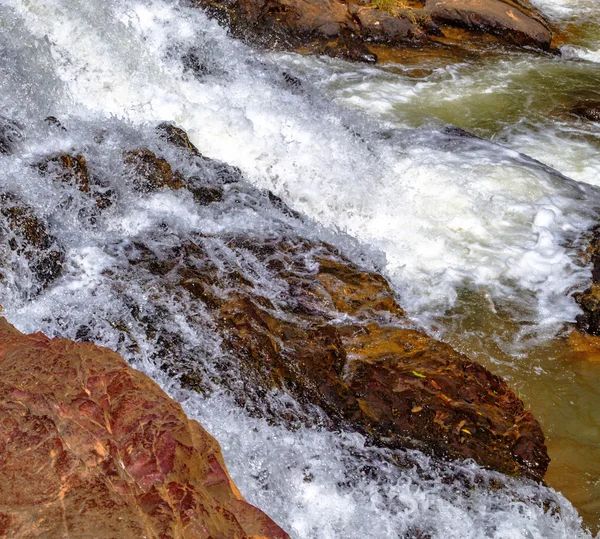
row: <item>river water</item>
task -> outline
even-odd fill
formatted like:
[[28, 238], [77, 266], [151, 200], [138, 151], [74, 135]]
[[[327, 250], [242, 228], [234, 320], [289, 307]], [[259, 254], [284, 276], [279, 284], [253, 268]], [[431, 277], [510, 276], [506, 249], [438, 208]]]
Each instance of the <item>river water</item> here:
[[[95, 341], [119, 350], [128, 360], [151, 375], [220, 441], [233, 477], [248, 500], [264, 509], [296, 538], [415, 537], [418, 531], [436, 538], [587, 538], [597, 531], [600, 497], [600, 364], [574, 363], [561, 335], [579, 311], [570, 294], [586, 286], [591, 270], [577, 262], [582, 233], [594, 226], [600, 196], [600, 126], [578, 120], [567, 111], [580, 100], [600, 98], [600, 8], [594, 0], [536, 0], [565, 34], [562, 56], [495, 51], [475, 61], [417, 59], [409, 65], [367, 66], [280, 53], [257, 53], [236, 42], [201, 12], [173, 2], [116, 0], [92, 3], [81, 0], [3, 0], [0, 6], [0, 114], [23, 124], [24, 137], [16, 156], [2, 156], [1, 188], [16, 193], [46, 219], [67, 253], [67, 273], [50, 289], [36, 297], [30, 275], [17, 260], [12, 273], [0, 283], [6, 316], [21, 329], [75, 338], [82, 321], [96, 327]], [[283, 218], [267, 207], [250, 212], [200, 209], [178, 192], [141, 197], [120, 181], [119, 163], [122, 147], [159, 145], [153, 126], [166, 119], [182, 126], [204, 155], [239, 167], [253, 186], [270, 189], [309, 218], [302, 233], [334, 243], [359, 262], [384, 270], [413, 320], [510, 381], [543, 425], [553, 461], [547, 476], [550, 488], [502, 478], [468, 463], [442, 466], [415, 452], [407, 456], [413, 464], [402, 471], [388, 464], [389, 454], [369, 448], [358, 434], [337, 435], [312, 429], [289, 431], [249, 416], [218, 391], [208, 398], [183, 390], [152, 361], [153, 344], [140, 336], [136, 350], [123, 346], [118, 329], [105, 322], [125, 307], [103, 270], [126, 267], [119, 244], [148, 235], [165, 222], [180, 235], [210, 230], [278, 233]], [[41, 156], [74, 148], [85, 153], [92, 170], [102, 174], [123, 201], [91, 227], [84, 224], [85, 202], [53, 184], [43, 184], [32, 166]], [[209, 324], [197, 325], [202, 318], [167, 300], [163, 307], [181, 335], [206, 363], [221, 350]], [[143, 306], [149, 293], [142, 283], [130, 282], [126, 295]], [[192, 52], [203, 64], [201, 77], [186, 70], [182, 57]], [[50, 114], [59, 117], [68, 131], [53, 130], [41, 120]], [[285, 84], [284, 72], [300, 78], [301, 86]], [[465, 137], [450, 124], [472, 132], [480, 138]], [[448, 478], [460, 474], [461, 484]]]

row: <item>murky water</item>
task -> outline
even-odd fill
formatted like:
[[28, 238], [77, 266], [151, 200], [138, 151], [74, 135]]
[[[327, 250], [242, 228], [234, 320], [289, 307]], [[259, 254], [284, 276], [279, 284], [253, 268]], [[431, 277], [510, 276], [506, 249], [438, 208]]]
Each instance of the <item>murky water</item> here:
[[[33, 299], [25, 292], [30, 276], [16, 274], [1, 287], [8, 318], [21, 328], [74, 337], [83, 319], [96, 330], [95, 340], [118, 349], [176, 395], [218, 438], [242, 492], [299, 537], [397, 537], [424, 530], [436, 538], [589, 537], [569, 503], [558, 493], [524, 482], [510, 481], [501, 489], [487, 488], [496, 476], [466, 464], [460, 472], [484, 482], [468, 491], [444, 480], [460, 464], [441, 468], [415, 453], [412, 468], [401, 470], [388, 466], [390, 455], [364, 448], [362, 438], [350, 434], [342, 437], [308, 429], [292, 433], [249, 418], [221, 393], [207, 399], [181, 390], [152, 362], [154, 344], [139, 334], [137, 352], [122, 345], [122, 333], [106, 321], [126, 313], [126, 307], [103, 270], [129, 271], [120, 246], [135, 240], [148, 241], [165, 222], [179, 239], [198, 232], [281, 233], [283, 216], [259, 202], [235, 212], [227, 205], [209, 211], [199, 207], [181, 192], [142, 197], [122, 182], [121, 149], [141, 144], [162, 149], [151, 127], [163, 119], [180, 123], [205, 155], [239, 166], [253, 185], [269, 188], [312, 219], [302, 233], [335, 243], [360, 261], [383, 268], [414, 319], [511, 382], [543, 424], [553, 460], [547, 481], [574, 502], [589, 526], [597, 527], [600, 469], [600, 364], [574, 362], [560, 334], [579, 312], [570, 294], [588, 283], [590, 271], [576, 263], [582, 232], [594, 224], [600, 199], [600, 126], [574, 118], [568, 111], [578, 100], [600, 99], [599, 28], [592, 20], [599, 12], [594, 1], [537, 0], [571, 37], [562, 57], [528, 54], [489, 54], [477, 62], [431, 62], [408, 66], [365, 66], [324, 59], [275, 54], [258, 55], [230, 39], [222, 29], [193, 9], [159, 1], [6, 0], [0, 7], [2, 72], [0, 83], [0, 114], [20, 120], [27, 133], [17, 155], [2, 159], [2, 189], [15, 192], [51, 223], [53, 232], [67, 251], [68, 274], [46, 293]], [[87, 203], [75, 193], [41, 182], [31, 164], [45, 154], [74, 149], [85, 152], [90, 164], [119, 195], [121, 202], [91, 228], [81, 220]], [[211, 358], [222, 353], [208, 322], [172, 300], [161, 305], [188, 348], [210, 369]], [[147, 282], [129, 281], [128, 301], [147, 304]], [[193, 50], [205, 67], [200, 77], [187, 70], [182, 58]], [[53, 131], [40, 120], [50, 114], [60, 117], [69, 131]], [[444, 131], [448, 123], [482, 136], [482, 140]], [[303, 79], [301, 88], [285, 86], [284, 70]], [[63, 212], [67, 197], [80, 212]], [[380, 464], [374, 476], [365, 471], [374, 460]], [[98, 132], [114, 133], [99, 142]]]

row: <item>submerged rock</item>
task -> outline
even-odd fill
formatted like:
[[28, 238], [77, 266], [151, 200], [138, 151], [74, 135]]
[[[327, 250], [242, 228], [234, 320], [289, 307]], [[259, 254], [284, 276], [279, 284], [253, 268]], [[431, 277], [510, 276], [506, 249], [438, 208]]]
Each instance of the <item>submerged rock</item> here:
[[[12, 193], [0, 194], [0, 275], [6, 274], [5, 269], [10, 268], [12, 272], [22, 276], [24, 281], [27, 294], [34, 294], [46, 287], [61, 274], [64, 260], [64, 253], [55, 238], [51, 235], [45, 222], [35, 214], [34, 210]], [[27, 278], [28, 271], [34, 276], [34, 280]], [[23, 266], [26, 261], [25, 267], [20, 271], [16, 266]]]
[[41, 334], [23, 335], [1, 317], [0, 322], [0, 365], [3, 372], [0, 385], [0, 535], [11, 537], [86, 537], [287, 538], [287, 534], [258, 509], [244, 501], [228, 474], [217, 442], [196, 422], [188, 419], [179, 405], [171, 399], [148, 377], [130, 367], [114, 352], [86, 343], [77, 343], [64, 339], [50, 339]]
[[583, 119], [596, 122], [600, 122], [600, 102], [584, 102], [586, 103], [581, 103], [571, 108], [571, 113]]
[[410, 48], [434, 48], [441, 45], [484, 49], [502, 43], [545, 50], [549, 49], [552, 37], [549, 27], [540, 12], [525, 0], [375, 0], [371, 2], [332, 0], [196, 0], [196, 4], [231, 27], [234, 34], [249, 42], [267, 47], [325, 54], [361, 61], [375, 61], [383, 43], [389, 50], [384, 54], [389, 60], [391, 50]]

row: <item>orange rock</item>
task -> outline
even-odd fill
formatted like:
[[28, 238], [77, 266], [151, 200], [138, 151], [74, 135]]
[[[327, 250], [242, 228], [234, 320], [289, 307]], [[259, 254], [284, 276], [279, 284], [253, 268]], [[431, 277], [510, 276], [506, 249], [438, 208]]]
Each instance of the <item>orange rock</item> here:
[[569, 335], [568, 340], [568, 344], [575, 353], [577, 358], [580, 358], [589, 361], [600, 361], [600, 337], [583, 333], [577, 330], [573, 330]]
[[0, 366], [3, 374], [0, 380], [0, 535], [14, 537], [77, 537], [248, 538], [287, 538], [287, 534], [258, 509], [244, 501], [228, 474], [217, 442], [196, 422], [188, 419], [179, 405], [171, 399], [148, 377], [130, 367], [115, 352], [89, 344], [49, 338], [41, 334], [23, 335], [2, 318], [0, 322]]

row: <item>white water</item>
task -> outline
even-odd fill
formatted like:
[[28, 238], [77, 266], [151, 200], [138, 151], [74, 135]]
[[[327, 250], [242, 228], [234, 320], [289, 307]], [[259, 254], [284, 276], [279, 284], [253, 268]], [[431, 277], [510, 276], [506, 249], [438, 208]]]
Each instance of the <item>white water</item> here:
[[[381, 71], [337, 62], [273, 55], [259, 56], [231, 39], [198, 11], [159, 1], [115, 0], [95, 3], [73, 0], [5, 0], [0, 7], [2, 71], [0, 82], [1, 115], [21, 120], [27, 134], [16, 156], [2, 158], [1, 188], [17, 193], [51, 223], [53, 232], [67, 251], [67, 275], [43, 296], [28, 298], [28, 275], [3, 286], [8, 318], [23, 329], [75, 337], [81, 323], [94, 327], [95, 340], [117, 349], [185, 401], [186, 409], [218, 437], [236, 481], [250, 500], [263, 508], [296, 537], [408, 537], [418, 529], [437, 538], [542, 538], [588, 537], [571, 505], [554, 491], [523, 482], [508, 482], [503, 489], [489, 491], [481, 485], [468, 492], [442, 479], [458, 466], [437, 470], [421, 455], [406, 457], [413, 466], [401, 471], [385, 464], [389, 455], [365, 448], [356, 434], [343, 437], [308, 429], [292, 433], [248, 417], [218, 392], [208, 400], [178, 390], [151, 360], [154, 345], [131, 323], [129, 328], [139, 348], [131, 350], [108, 321], [127, 316], [126, 302], [104, 270], [128, 271], [122, 247], [132, 239], [161, 243], [151, 234], [165, 223], [177, 238], [193, 232], [279, 234], [289, 226], [288, 219], [268, 206], [200, 208], [183, 192], [140, 197], [122, 182], [121, 149], [139, 146], [161, 147], [150, 127], [161, 120], [173, 121], [186, 129], [203, 154], [239, 166], [254, 185], [269, 188], [315, 221], [304, 224], [301, 233], [334, 242], [356, 258], [385, 268], [413, 316], [424, 321], [455, 303], [460, 286], [483, 288], [495, 301], [512, 303], [521, 317], [553, 330], [579, 312], [569, 293], [586, 282], [590, 271], [573, 263], [576, 247], [569, 244], [591, 225], [598, 194], [508, 149], [480, 140], [441, 134], [435, 125], [415, 129], [391, 113], [396, 100], [436, 99], [436, 79], [411, 87]], [[85, 153], [90, 165], [119, 195], [121, 202], [94, 226], [84, 225], [76, 210], [89, 211], [89, 202], [72, 190], [45, 183], [30, 165], [46, 154], [74, 149]], [[185, 337], [186, 347], [209, 372], [213, 358], [221, 354], [219, 341], [202, 312], [189, 313], [176, 298], [161, 300], [172, 330]], [[153, 316], [154, 289], [143, 281], [129, 281], [124, 293]], [[457, 65], [439, 73], [446, 101], [458, 92], [465, 97], [465, 75]], [[209, 73], [198, 79], [184, 70], [180, 58], [195, 46]], [[278, 64], [282, 63], [313, 81], [299, 89], [287, 87]], [[328, 88], [330, 78], [353, 78], [367, 80], [363, 93], [355, 79], [346, 93]], [[500, 91], [508, 82], [497, 69], [497, 85], [471, 75], [471, 92], [486, 87]], [[366, 119], [329, 102], [318, 90], [330, 93], [343, 105], [362, 108], [376, 119]], [[69, 131], [58, 132], [40, 122], [49, 113], [60, 117]], [[489, 482], [496, 476], [468, 464], [461, 468], [466, 475], [480, 474]], [[374, 475], [360, 468], [367, 459], [379, 463]], [[529, 59], [507, 62], [514, 70], [527, 69]], [[561, 512], [546, 511], [541, 503], [548, 498]]]

